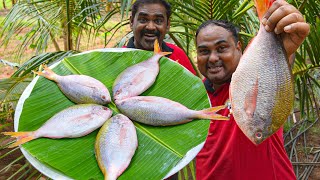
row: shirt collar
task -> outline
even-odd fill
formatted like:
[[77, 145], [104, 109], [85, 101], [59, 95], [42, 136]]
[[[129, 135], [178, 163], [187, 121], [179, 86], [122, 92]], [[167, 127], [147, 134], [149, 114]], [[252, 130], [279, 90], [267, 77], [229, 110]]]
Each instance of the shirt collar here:
[[[213, 87], [213, 84], [210, 82], [211, 81], [206, 78], [204, 81], [204, 84], [207, 91], [213, 93], [216, 91]], [[222, 88], [221, 87], [225, 85], [230, 83], [231, 81], [231, 79], [228, 80], [228, 81], [219, 88], [218, 89], [218, 90]]]
[[214, 93], [215, 89], [214, 91], [213, 84], [207, 79], [205, 79], [204, 82], [205, 87], [208, 92]]
[[[162, 49], [163, 52], [173, 52], [173, 49], [168, 46], [164, 41], [162, 44], [161, 50]], [[131, 37], [129, 40], [128, 45], [127, 43], [127, 48], [136, 48], [134, 44], [134, 37]], [[167, 55], [165, 56], [167, 57], [171, 56], [169, 55], [171, 54]]]

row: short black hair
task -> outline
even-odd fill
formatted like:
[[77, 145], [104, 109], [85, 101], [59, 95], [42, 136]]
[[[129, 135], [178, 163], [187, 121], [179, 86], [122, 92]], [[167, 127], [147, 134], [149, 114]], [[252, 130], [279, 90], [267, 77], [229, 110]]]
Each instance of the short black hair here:
[[162, 4], [166, 9], [166, 14], [168, 19], [168, 21], [171, 15], [171, 6], [167, 1], [163, 0], [136, 0], [132, 6], [132, 11], [131, 9], [132, 15], [132, 17], [134, 17], [139, 7], [144, 4]]
[[239, 40], [239, 34], [238, 36], [239, 30], [240, 29], [233, 24], [232, 23], [225, 20], [209, 20], [207, 21], [206, 21], [199, 26], [196, 32], [196, 39], [201, 29], [202, 29], [210, 25], [223, 27], [223, 28], [232, 33], [234, 39], [236, 44]]

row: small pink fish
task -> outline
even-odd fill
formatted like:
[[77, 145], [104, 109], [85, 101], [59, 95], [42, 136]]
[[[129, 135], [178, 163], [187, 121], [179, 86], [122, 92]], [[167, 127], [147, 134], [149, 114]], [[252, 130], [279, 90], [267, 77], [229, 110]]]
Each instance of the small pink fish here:
[[148, 96], [134, 96], [136, 97], [127, 98], [118, 102], [117, 106], [120, 111], [131, 119], [142, 123], [154, 126], [164, 126], [181, 124], [189, 122], [195, 119], [206, 119], [225, 120], [229, 120], [229, 118], [215, 113], [227, 106], [219, 106], [203, 110], [198, 111], [189, 109], [183, 105], [179, 103], [162, 97]]
[[[230, 86], [230, 95], [233, 115], [237, 124], [243, 132], [253, 143], [257, 145], [261, 143], [277, 131], [284, 123], [286, 121], [292, 110], [294, 101], [294, 89], [293, 78], [291, 70], [283, 44], [281, 37], [273, 32], [267, 32], [262, 24], [260, 24], [260, 28], [257, 35], [248, 46], [240, 60], [239, 64], [236, 70], [233, 74]], [[274, 0], [255, 0], [256, 5], [259, 17], [261, 19], [266, 11], [272, 4]]]
[[62, 76], [58, 75], [55, 73], [45, 65], [44, 64], [44, 68], [45, 72], [33, 72], [48, 79], [55, 81], [59, 87], [62, 92], [72, 101], [76, 103], [81, 104], [91, 103], [103, 105], [110, 103], [111, 101], [110, 93], [103, 83], [102, 83], [96, 79], [89, 76], [83, 75], [72, 75]]
[[121, 114], [117, 114], [105, 122], [105, 123], [100, 130], [96, 138], [95, 149], [95, 153], [98, 164], [105, 177], [106, 180], [114, 180], [122, 174], [129, 165], [132, 158], [138, 146], [137, 136], [135, 127], [128, 117]]
[[145, 61], [141, 62], [130, 67], [123, 71], [117, 78], [114, 83], [113, 88], [113, 97], [115, 101], [139, 95], [149, 88], [155, 81], [157, 76], [159, 72], [159, 60], [163, 55], [171, 54], [171, 52], [161, 52], [157, 38], [154, 43], [154, 56]]
[[35, 139], [42, 137], [50, 138], [54, 139], [65, 138], [75, 138], [84, 136], [90, 133], [103, 125], [104, 122], [111, 117], [112, 111], [106, 107], [100, 105], [90, 104], [81, 104], [72, 106], [59, 112], [52, 117], [43, 125], [38, 129], [34, 131], [26, 132], [4, 132], [1, 134], [13, 136], [12, 137], [17, 137], [17, 141], [8, 147], [11, 148]]

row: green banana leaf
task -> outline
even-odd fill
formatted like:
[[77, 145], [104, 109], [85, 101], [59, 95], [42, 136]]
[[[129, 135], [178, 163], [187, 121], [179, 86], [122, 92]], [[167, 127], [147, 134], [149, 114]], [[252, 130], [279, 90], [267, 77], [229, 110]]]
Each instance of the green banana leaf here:
[[[181, 125], [162, 127], [154, 127], [134, 122], [137, 132], [139, 146], [129, 166], [118, 179], [162, 179], [180, 162], [185, 165], [195, 156], [205, 139], [210, 120], [195, 120], [191, 122]], [[88, 135], [80, 138], [68, 139], [54, 139], [42, 138], [31, 141], [22, 145], [24, 154], [27, 154], [40, 163], [31, 163], [43, 173], [50, 177], [51, 175], [43, 171], [43, 166], [49, 167], [52, 170], [72, 179], [103, 179], [103, 175], [98, 166], [94, 152], [94, 144], [98, 129]], [[60, 75], [79, 74], [88, 75], [101, 81], [112, 93], [112, 86], [114, 81], [119, 74], [128, 67], [152, 57], [153, 53], [148, 51], [110, 48], [78, 54], [64, 59], [53, 67], [53, 71]], [[36, 77], [26, 90], [19, 101], [15, 118], [15, 130], [22, 131], [32, 131], [37, 129], [56, 113], [75, 104], [65, 97], [54, 82], [42, 77]], [[160, 59], [160, 72], [154, 84], [145, 92], [141, 95], [148, 95], [164, 97], [179, 102], [191, 109], [198, 110], [210, 107], [207, 95], [201, 79], [195, 76], [178, 64], [167, 58], [164, 57]], [[107, 106], [112, 109], [114, 114], [119, 113], [113, 102]], [[171, 174], [179, 170], [179, 169], [171, 171]], [[189, 160], [182, 159], [189, 156]], [[196, 146], [198, 149], [194, 150]]]

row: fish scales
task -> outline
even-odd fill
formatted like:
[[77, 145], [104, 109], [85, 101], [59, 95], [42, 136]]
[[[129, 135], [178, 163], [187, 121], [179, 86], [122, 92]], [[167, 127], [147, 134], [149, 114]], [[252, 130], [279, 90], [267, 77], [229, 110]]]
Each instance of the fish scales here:
[[73, 138], [85, 136], [103, 125], [104, 122], [111, 117], [112, 111], [106, 107], [100, 105], [92, 104], [82, 104], [78, 105], [74, 105], [59, 112], [53, 116], [47, 121], [38, 129], [34, 131], [24, 132], [3, 132], [3, 134], [12, 136], [17, 138], [17, 142], [13, 143], [10, 147], [14, 147], [37, 138], [44, 137], [56, 139], [61, 138]]
[[172, 53], [170, 52], [161, 52], [157, 38], [154, 43], [154, 55], [150, 58], [144, 61], [134, 65], [126, 69], [121, 73], [119, 74], [114, 83], [113, 88], [113, 98], [116, 104], [120, 100], [131, 97], [139, 95], [145, 91], [151, 86], [152, 86], [155, 81], [160, 69], [159, 65], [159, 61], [161, 57]]
[[131, 119], [139, 122], [147, 124], [156, 126], [176, 124], [182, 124], [180, 123], [191, 121], [193, 116], [194, 111], [188, 109], [184, 106], [176, 102], [163, 98], [159, 97], [143, 96], [139, 96], [135, 97], [132, 97], [124, 100], [119, 103], [118, 107], [120, 111]]
[[98, 134], [96, 138], [95, 149], [95, 153], [99, 166], [105, 177], [105, 179], [111, 180], [115, 179], [122, 174], [129, 165], [132, 158], [138, 145], [138, 142], [135, 127], [129, 118], [121, 114], [117, 114], [111, 118], [103, 125]]
[[97, 80], [91, 77], [84, 75], [70, 75], [66, 76], [58, 76], [57, 79], [58, 85], [60, 89], [63, 89], [64, 94], [72, 101], [78, 103], [94, 103], [102, 105], [109, 103], [111, 99], [109, 92], [105, 86], [101, 83], [97, 83]]
[[116, 80], [113, 88], [114, 100], [118, 100], [125, 99], [125, 98], [139, 95], [149, 88], [155, 81], [159, 71], [159, 67], [158, 60], [162, 57], [159, 55], [154, 55], [153, 57], [147, 60], [135, 65], [128, 68], [118, 76]]
[[275, 34], [267, 32], [263, 26], [261, 25], [257, 35], [248, 47], [244, 53], [237, 68], [232, 77], [230, 89], [230, 93], [233, 115], [240, 128], [249, 139], [256, 144], [259, 144], [278, 130], [282, 126], [286, 119], [290, 114], [293, 106], [294, 97], [292, 73], [288, 63], [286, 53], [283, 47], [281, 38]]
[[112, 111], [104, 106], [92, 104], [82, 104], [78, 105], [72, 106], [58, 113], [51, 118], [42, 126], [36, 131], [36, 135], [40, 137], [57, 138], [61, 138], [66, 137], [71, 138], [80, 137], [89, 133], [98, 128], [102, 126], [105, 121], [112, 115]]
[[225, 106], [220, 106], [198, 111], [189, 109], [183, 105], [179, 103], [162, 97], [150, 96], [136, 96], [134, 97], [128, 98], [118, 102], [117, 106], [120, 111], [131, 119], [145, 124], [156, 126], [162, 126], [175, 125], [184, 123], [192, 121], [194, 119], [209, 119], [224, 120], [228, 120], [229, 118], [219, 115], [215, 113], [219, 110], [225, 108]]
[[52, 80], [56, 82], [60, 90], [72, 101], [79, 104], [87, 104], [91, 103], [103, 105], [110, 103], [111, 101], [110, 93], [103, 83], [96, 79], [92, 77], [84, 75], [71, 75], [61, 76], [57, 74], [45, 65], [43, 65], [45, 72], [33, 72], [48, 79]]

